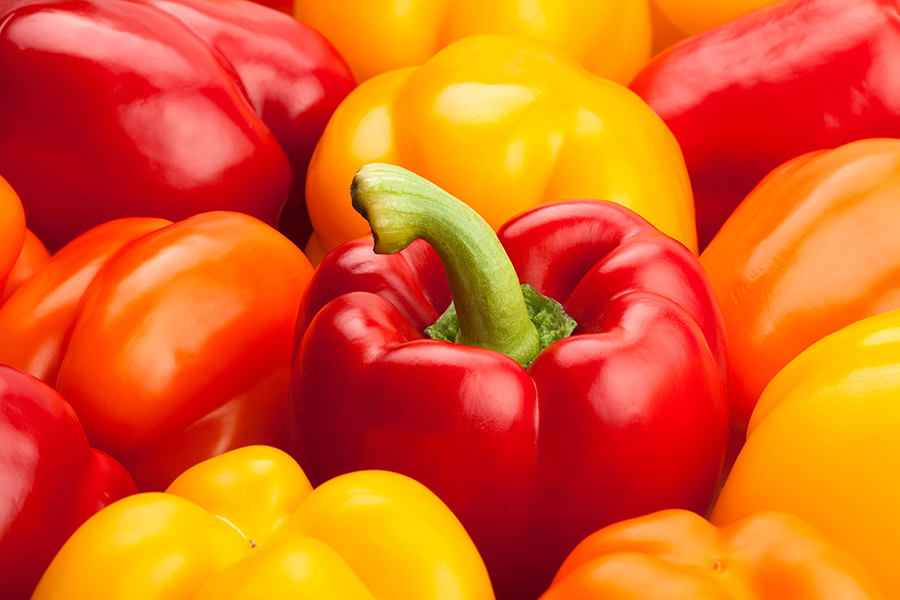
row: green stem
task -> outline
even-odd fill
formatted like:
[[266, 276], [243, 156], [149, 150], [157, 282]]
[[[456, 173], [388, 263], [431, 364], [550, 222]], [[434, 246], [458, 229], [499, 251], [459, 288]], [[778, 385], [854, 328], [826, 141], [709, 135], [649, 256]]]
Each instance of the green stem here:
[[374, 236], [376, 253], [389, 254], [401, 251], [416, 239], [423, 239], [436, 250], [445, 268], [459, 321], [458, 343], [493, 350], [504, 354], [527, 366], [541, 350], [538, 331], [530, 319], [515, 270], [491, 227], [470, 207], [428, 181], [402, 168], [384, 164], [370, 164], [362, 167], [354, 178], [351, 188], [352, 206], [369, 222]]

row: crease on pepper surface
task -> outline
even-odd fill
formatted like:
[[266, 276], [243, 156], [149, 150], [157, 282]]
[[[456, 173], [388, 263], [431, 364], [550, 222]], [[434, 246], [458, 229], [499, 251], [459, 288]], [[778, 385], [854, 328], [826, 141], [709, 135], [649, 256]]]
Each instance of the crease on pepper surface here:
[[493, 595], [483, 562], [464, 529], [443, 503], [422, 485], [397, 473], [369, 471], [343, 475], [312, 489], [299, 466], [285, 453], [268, 446], [250, 446], [231, 451], [194, 466], [178, 477], [165, 493], [141, 493], [114, 504], [87, 522], [71, 537], [49, 567], [35, 593], [34, 600], [70, 597], [80, 591], [100, 600], [132, 598], [165, 600], [186, 599], [315, 598], [445, 600], [459, 598], [491, 600]]
[[[692, 253], [632, 212], [612, 202], [585, 200], [553, 203], [528, 211], [500, 230], [500, 239], [517, 249], [509, 253], [521, 279], [563, 304], [580, 325], [573, 335], [548, 346], [526, 371], [510, 357], [491, 350], [423, 338], [428, 315], [438, 316], [429, 299], [449, 304], [445, 270], [436, 268], [438, 251], [414, 241], [406, 258], [375, 255], [361, 242], [351, 242], [328, 255], [313, 277], [298, 324], [299, 347], [292, 380], [292, 452], [314, 483], [358, 468], [381, 468], [404, 473], [426, 483], [459, 515], [485, 559], [499, 597], [538, 596], [570, 549], [589, 532], [620, 518], [675, 505], [705, 513], [710, 506], [724, 458], [728, 414], [722, 385], [725, 369], [724, 331], [713, 291]], [[416, 177], [399, 167], [381, 165], [360, 170], [385, 170], [399, 181], [384, 184], [387, 192], [404, 189], [399, 180]], [[448, 235], [453, 213], [427, 220]], [[412, 315], [424, 328], [415, 328], [405, 315]]]

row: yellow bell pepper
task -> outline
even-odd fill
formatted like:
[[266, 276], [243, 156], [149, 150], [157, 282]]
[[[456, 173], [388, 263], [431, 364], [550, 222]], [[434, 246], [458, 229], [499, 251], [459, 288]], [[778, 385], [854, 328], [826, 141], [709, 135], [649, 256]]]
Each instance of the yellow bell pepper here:
[[367, 222], [351, 208], [347, 187], [358, 169], [366, 163], [386, 163], [404, 167], [429, 180], [472, 206], [495, 230], [514, 215], [540, 204], [571, 198], [607, 199], [628, 207], [696, 252], [697, 246], [693, 199], [681, 149], [667, 127], [638, 96], [620, 85], [591, 76], [573, 60], [546, 43], [519, 37], [489, 35], [466, 38], [445, 48], [423, 66], [389, 72], [360, 85], [338, 107], [319, 142], [308, 171], [306, 201], [315, 231], [306, 252], [314, 263], [337, 245], [369, 233]]
[[448, 508], [424, 486], [407, 477], [384, 471], [362, 471], [339, 476], [313, 490], [299, 466], [284, 452], [264, 445], [234, 450], [196, 465], [179, 476], [164, 493], [137, 494], [110, 505], [83, 524], [63, 546], [40, 581], [32, 600], [90, 597], [95, 600], [247, 600], [258, 598], [270, 600], [305, 599], [382, 600], [453, 599], [490, 600], [494, 598], [484, 563], [464, 529]]
[[900, 452], [900, 311], [892, 311], [857, 322], [819, 340], [787, 364], [769, 383], [752, 413], [746, 442], [728, 478], [712, 514], [712, 523], [725, 524], [760, 510], [780, 510], [804, 518], [850, 554], [868, 571], [886, 598], [900, 598], [900, 571], [897, 567], [897, 540], [900, 536], [900, 478], [897, 474]]
[[359, 83], [381, 73], [400, 68], [420, 65], [449, 43], [471, 35], [490, 33], [526, 36], [557, 44], [597, 75], [626, 84], [650, 58], [651, 42], [649, 6], [646, 0], [482, 0], [294, 0], [295, 16], [324, 34], [346, 59]]

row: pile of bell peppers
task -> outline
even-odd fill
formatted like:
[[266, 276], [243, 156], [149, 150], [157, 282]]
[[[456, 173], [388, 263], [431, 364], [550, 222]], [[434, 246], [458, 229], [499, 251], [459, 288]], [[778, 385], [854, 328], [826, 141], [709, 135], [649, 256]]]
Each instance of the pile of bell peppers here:
[[641, 600], [722, 599], [879, 600], [899, 597], [900, 381], [900, 0], [635, 0], [498, 2], [265, 0], [4, 0], [0, 7], [0, 598], [194, 599]]

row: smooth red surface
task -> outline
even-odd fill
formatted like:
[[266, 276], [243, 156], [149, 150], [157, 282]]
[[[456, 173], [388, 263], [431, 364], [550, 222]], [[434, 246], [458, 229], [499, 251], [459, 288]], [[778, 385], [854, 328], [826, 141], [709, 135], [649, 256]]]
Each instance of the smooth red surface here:
[[[305, 203], [305, 187], [307, 168], [314, 149], [328, 121], [340, 102], [356, 85], [349, 68], [333, 46], [317, 31], [293, 18], [292, 2], [268, 2], [259, 4], [243, 0], [132, 0], [154, 6], [177, 18], [224, 57], [223, 66], [231, 72], [257, 114], [277, 139], [290, 161], [292, 178], [290, 194], [279, 219], [279, 229], [302, 248], [312, 231]], [[265, 4], [282, 11], [272, 10], [260, 4]]]
[[636, 76], [630, 86], [663, 118], [680, 143], [693, 186], [701, 250], [706, 246], [736, 206], [768, 172], [789, 159], [814, 150], [833, 148], [854, 140], [878, 137], [900, 137], [900, 8], [896, 0], [791, 0], [758, 10], [722, 26], [686, 40], [657, 56]]
[[61, 546], [82, 522], [106, 505], [137, 491], [134, 482], [122, 466], [107, 455], [90, 447], [80, 424], [71, 407], [55, 390], [34, 377], [12, 367], [0, 365], [0, 566], [0, 586], [4, 600], [23, 600], [29, 598], [40, 577]]
[[401, 253], [390, 255], [377, 255], [373, 253], [373, 239], [369, 237], [342, 244], [323, 259], [304, 294], [298, 318], [293, 353], [295, 358], [303, 334], [318, 311], [330, 301], [346, 293], [357, 291], [364, 291], [380, 295], [390, 301], [416, 330], [421, 331], [436, 321], [449, 305], [452, 298], [442, 264], [433, 249], [424, 241], [416, 240]]
[[[546, 294], [557, 295], [580, 324], [574, 335], [545, 348], [526, 371], [511, 359], [495, 352], [427, 339], [408, 319], [441, 311], [428, 298], [446, 299], [440, 288], [411, 293], [382, 277], [372, 284], [371, 267], [384, 257], [383, 270], [393, 270], [399, 259], [391, 256], [355, 260], [362, 268], [360, 291], [347, 293], [352, 275], [346, 268], [335, 274], [335, 294], [329, 294], [330, 264], [340, 263], [340, 248], [320, 265], [309, 291], [326, 303], [306, 327], [294, 367], [292, 385], [293, 451], [314, 485], [343, 472], [371, 468], [395, 470], [418, 479], [441, 497], [461, 520], [485, 559], [499, 598], [537, 598], [570, 550], [586, 535], [616, 520], [674, 506], [705, 513], [710, 507], [724, 459], [728, 414], [722, 382], [724, 371], [723, 325], [713, 293], [694, 255], [630, 211], [610, 202], [574, 201], [543, 206], [518, 216], [498, 232], [521, 278]], [[419, 280], [435, 286], [440, 279], [427, 270], [433, 259], [400, 262], [402, 269], [412, 267]], [[299, 323], [316, 308], [307, 298]], [[405, 300], [397, 306], [386, 298], [399, 295]], [[358, 244], [346, 252], [363, 253]]]
[[303, 211], [302, 192], [308, 158], [332, 111], [353, 85], [348, 68], [323, 37], [284, 14], [253, 3], [232, 1], [13, 0], [0, 9], [0, 75], [5, 91], [0, 98], [0, 170], [21, 196], [30, 227], [52, 252], [96, 224], [125, 216], [153, 216], [177, 220], [212, 209], [245, 212], [275, 226], [288, 195]]

